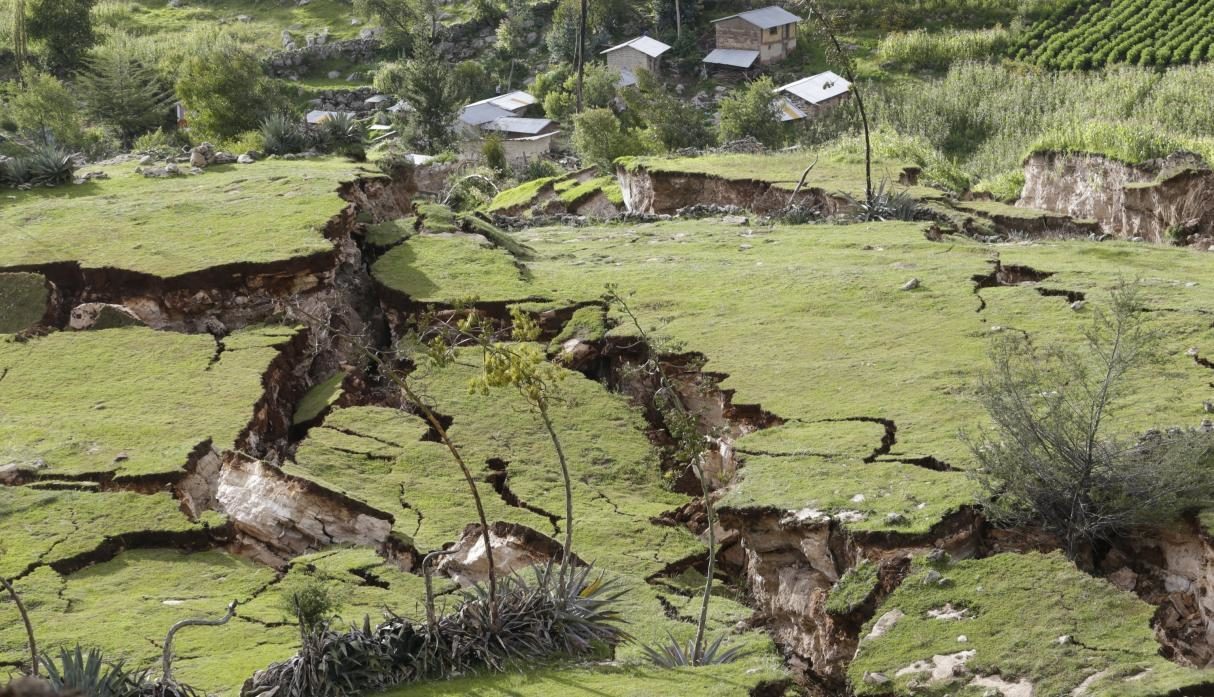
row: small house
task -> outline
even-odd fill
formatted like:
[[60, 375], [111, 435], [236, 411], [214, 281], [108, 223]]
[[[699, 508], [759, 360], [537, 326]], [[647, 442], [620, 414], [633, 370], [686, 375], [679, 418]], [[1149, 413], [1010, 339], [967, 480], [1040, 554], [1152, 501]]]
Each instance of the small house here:
[[645, 70], [655, 75], [660, 72], [660, 57], [672, 47], [648, 36], [641, 36], [602, 51], [601, 54], [606, 56], [607, 66], [619, 72], [621, 79], [618, 85], [624, 87], [636, 84], [636, 74], [638, 70]]
[[782, 98], [781, 111], [781, 121], [789, 121], [802, 119], [832, 108], [851, 96], [851, 83], [834, 72], [828, 71], [775, 88], [774, 92]]
[[[796, 47], [797, 23], [801, 21], [800, 17], [776, 5], [749, 11], [714, 20], [715, 36], [715, 50], [704, 59], [705, 63], [748, 68], [756, 62], [766, 64], [780, 61], [787, 57]], [[721, 55], [722, 50], [729, 52]]]
[[474, 102], [463, 107], [459, 115], [459, 125], [462, 132], [469, 136], [478, 136], [480, 131], [484, 126], [498, 119], [520, 117], [524, 114], [527, 108], [537, 103], [537, 99], [529, 93], [522, 91], [515, 91], [506, 94]]

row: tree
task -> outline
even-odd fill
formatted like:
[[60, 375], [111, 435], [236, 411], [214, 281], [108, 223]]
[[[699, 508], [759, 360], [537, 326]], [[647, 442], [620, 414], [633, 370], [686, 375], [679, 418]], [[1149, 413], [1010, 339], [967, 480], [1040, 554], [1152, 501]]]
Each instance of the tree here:
[[753, 137], [768, 147], [776, 147], [782, 144], [785, 138], [785, 132], [773, 97], [774, 85], [770, 77], [764, 76], [725, 98], [720, 105], [719, 138], [723, 143], [746, 137]]
[[979, 467], [971, 472], [982, 492], [980, 500], [988, 516], [997, 524], [1040, 525], [1061, 538], [1067, 556], [1077, 561], [1091, 546], [1138, 527], [1171, 521], [1186, 509], [1205, 500], [1211, 490], [1210, 460], [1214, 457], [1214, 435], [1176, 429], [1132, 439], [1111, 434], [1110, 418], [1117, 404], [1132, 396], [1128, 389], [1132, 374], [1155, 359], [1158, 338], [1146, 329], [1135, 286], [1122, 284], [1111, 293], [1109, 310], [1095, 312], [1081, 348], [1037, 347], [1027, 336], [1007, 331], [994, 341], [991, 351], [992, 367], [979, 383], [978, 396], [994, 424], [994, 429], [966, 437]]
[[[583, 85], [583, 108], [588, 109], [599, 109], [610, 106], [617, 94], [618, 73], [604, 65], [591, 65], [585, 71]], [[546, 89], [542, 102], [545, 113], [549, 118], [559, 121], [566, 120], [576, 112], [577, 75], [572, 73], [557, 89]]]
[[387, 45], [397, 49], [406, 55], [411, 55], [419, 43], [433, 43], [437, 38], [440, 26], [439, 17], [441, 10], [437, 0], [355, 0], [354, 6], [356, 11], [369, 17], [376, 19], [384, 30], [384, 40]]
[[574, 127], [573, 146], [580, 156], [587, 161], [606, 169], [612, 169], [614, 160], [622, 156], [643, 154], [645, 148], [635, 134], [623, 128], [616, 116], [608, 109], [590, 109], [574, 117]]
[[28, 48], [28, 38], [26, 26], [26, 17], [25, 0], [14, 0], [12, 7], [12, 36], [15, 70], [20, 81], [27, 58]]
[[25, 85], [9, 92], [5, 101], [6, 116], [16, 125], [18, 132], [40, 144], [47, 145], [55, 144], [67, 148], [76, 147], [82, 140], [82, 127], [75, 101], [65, 85], [52, 75], [28, 67], [23, 71], [21, 82]]
[[874, 204], [874, 189], [872, 177], [872, 148], [869, 122], [863, 99], [863, 92], [856, 78], [855, 64], [849, 51], [844, 48], [838, 37], [834, 21], [830, 15], [823, 11], [817, 0], [803, 0], [808, 6], [811, 16], [817, 18], [823, 31], [828, 39], [828, 51], [830, 59], [840, 66], [846, 78], [851, 84], [851, 93], [856, 102], [858, 114], [861, 118], [865, 147], [866, 187], [866, 203], [870, 209]]
[[480, 62], [473, 60], [466, 60], [455, 65], [452, 78], [458, 94], [458, 100], [462, 105], [490, 97], [494, 95], [494, 85], [493, 80], [489, 73]]
[[647, 134], [660, 149], [667, 152], [686, 148], [703, 148], [712, 143], [713, 135], [709, 115], [689, 102], [680, 99], [663, 88], [648, 71], [640, 70], [637, 75], [638, 80], [637, 89], [624, 90], [624, 97], [628, 105], [625, 115], [637, 119], [646, 129]]
[[47, 62], [56, 72], [65, 73], [76, 68], [89, 50], [96, 44], [97, 40], [92, 24], [91, 13], [95, 0], [33, 0], [27, 7], [28, 17], [25, 22], [24, 35], [40, 43], [46, 55]]
[[248, 131], [258, 129], [261, 121], [278, 107], [278, 96], [271, 80], [265, 75], [260, 60], [249, 50], [229, 38], [223, 38], [186, 58], [176, 83], [176, 93], [190, 113], [189, 119], [192, 127], [220, 139], [230, 139]]
[[395, 93], [408, 101], [413, 108], [406, 117], [409, 128], [411, 144], [426, 153], [438, 153], [451, 147], [455, 142], [454, 125], [460, 105], [459, 92], [454, 83], [450, 66], [429, 43], [422, 43], [417, 46], [413, 57], [397, 70], [396, 77], [399, 87]]
[[172, 103], [173, 93], [161, 84], [158, 74], [119, 46], [102, 51], [87, 64], [87, 68], [78, 75], [77, 88], [89, 114], [96, 120], [116, 128], [120, 134], [123, 146], [129, 148], [134, 138], [159, 126]]
[[524, 53], [528, 47], [527, 37], [534, 14], [530, 4], [524, 0], [512, 0], [509, 4], [509, 11], [499, 24], [496, 30], [495, 48], [504, 59], [513, 59]]

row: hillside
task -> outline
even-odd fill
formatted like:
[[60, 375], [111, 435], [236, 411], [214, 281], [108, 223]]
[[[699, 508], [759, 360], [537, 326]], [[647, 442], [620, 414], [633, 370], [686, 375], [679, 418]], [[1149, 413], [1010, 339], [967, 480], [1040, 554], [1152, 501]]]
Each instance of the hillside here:
[[568, 697], [911, 697], [1161, 697], [1214, 690], [1214, 269], [1214, 120], [1206, 2], [1031, 0], [830, 0], [765, 7], [727, 0], [668, 4], [605, 0], [574, 1], [490, 0], [0, 0], [0, 234], [0, 697]]

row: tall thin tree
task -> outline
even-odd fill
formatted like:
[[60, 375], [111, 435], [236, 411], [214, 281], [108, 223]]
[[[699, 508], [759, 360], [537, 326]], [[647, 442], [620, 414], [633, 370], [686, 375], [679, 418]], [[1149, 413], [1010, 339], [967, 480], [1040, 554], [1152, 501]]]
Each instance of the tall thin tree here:
[[25, 0], [14, 0], [13, 9], [13, 33], [14, 59], [17, 78], [20, 84], [24, 86], [24, 79], [22, 75], [22, 70], [27, 59], [28, 49], [28, 38], [25, 26]]
[[869, 122], [860, 86], [857, 81], [854, 61], [849, 50], [844, 47], [838, 37], [838, 32], [833, 17], [823, 10], [818, 0], [801, 0], [809, 10], [810, 16], [816, 18], [828, 39], [831, 56], [839, 66], [847, 80], [851, 83], [851, 92], [856, 102], [859, 115], [861, 119], [865, 146], [866, 202], [871, 211], [874, 201], [874, 190], [872, 176], [872, 148]]
[[576, 64], [577, 70], [576, 93], [576, 112], [581, 113], [583, 109], [583, 94], [584, 68], [586, 48], [586, 35], [588, 19], [588, 0], [580, 0], [580, 8], [579, 25], [577, 35], [577, 55]]

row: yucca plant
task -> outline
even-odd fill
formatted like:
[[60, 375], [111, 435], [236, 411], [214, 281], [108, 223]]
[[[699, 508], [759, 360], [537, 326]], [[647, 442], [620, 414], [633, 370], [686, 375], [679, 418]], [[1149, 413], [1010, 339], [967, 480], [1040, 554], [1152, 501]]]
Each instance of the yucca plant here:
[[320, 125], [320, 138], [326, 149], [339, 154], [357, 157], [365, 157], [365, 131], [362, 123], [355, 119], [353, 115], [345, 112], [339, 112], [332, 115]]
[[295, 119], [288, 115], [280, 113], [276, 113], [267, 117], [261, 122], [260, 129], [266, 152], [271, 154], [280, 155], [303, 152], [308, 146], [308, 138], [303, 128]]
[[72, 183], [76, 169], [75, 155], [54, 145], [35, 146], [24, 159], [28, 170], [28, 181], [33, 184], [51, 186]]
[[519, 575], [504, 579], [496, 597], [478, 585], [462, 592], [456, 609], [434, 622], [415, 623], [394, 615], [373, 630], [365, 618], [363, 625], [340, 634], [323, 625], [306, 636], [299, 654], [255, 674], [242, 691], [243, 697], [347, 697], [419, 680], [448, 678], [477, 671], [503, 671], [514, 665], [538, 662], [561, 656], [585, 655], [597, 647], [614, 644], [628, 637], [620, 628], [621, 618], [613, 606], [620, 595], [611, 579], [592, 578], [589, 566], [568, 571], [563, 584], [553, 564], [535, 568], [533, 582]]
[[724, 664], [734, 662], [744, 655], [741, 645], [722, 650], [725, 635], [720, 636], [703, 648], [698, 659], [696, 658], [694, 640], [688, 640], [686, 647], [668, 632], [668, 641], [657, 646], [641, 645], [642, 650], [648, 659], [657, 666], [668, 668]]
[[29, 164], [27, 159], [19, 157], [15, 157], [0, 161], [0, 184], [15, 187], [29, 182], [30, 178]]
[[145, 674], [129, 674], [124, 668], [122, 662], [107, 662], [99, 649], [93, 648], [86, 653], [78, 644], [74, 650], [60, 649], [58, 662], [43, 654], [38, 657], [47, 673], [47, 679], [56, 690], [62, 692], [76, 689], [82, 697], [132, 697], [139, 694], [138, 688], [144, 682]]
[[883, 179], [877, 188], [867, 200], [860, 201], [850, 199], [857, 210], [856, 219], [862, 222], [895, 220], [912, 221], [916, 219], [919, 211], [918, 204], [908, 191], [892, 191], [887, 180]]

